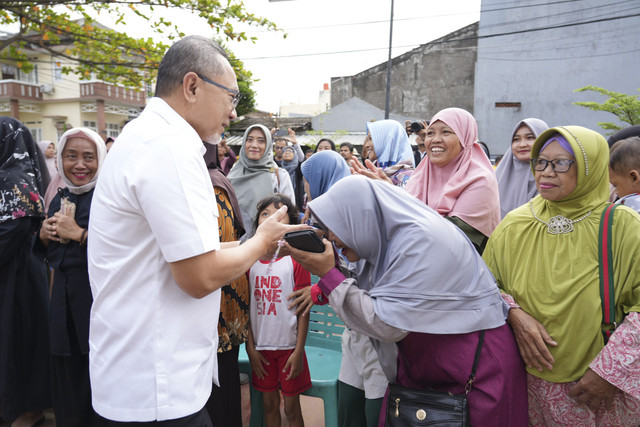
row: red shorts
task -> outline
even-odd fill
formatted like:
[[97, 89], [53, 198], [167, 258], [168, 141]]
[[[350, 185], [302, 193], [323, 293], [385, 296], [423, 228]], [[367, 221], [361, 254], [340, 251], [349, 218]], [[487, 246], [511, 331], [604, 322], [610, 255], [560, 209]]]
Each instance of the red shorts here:
[[288, 360], [294, 349], [287, 350], [261, 350], [260, 353], [269, 361], [269, 365], [263, 365], [267, 375], [262, 379], [259, 379], [255, 373], [252, 374], [252, 381], [254, 389], [264, 392], [271, 392], [280, 389], [285, 396], [293, 396], [298, 395], [311, 387], [311, 379], [306, 354], [303, 354], [303, 366], [299, 375], [293, 379], [287, 380], [288, 372], [282, 372]]

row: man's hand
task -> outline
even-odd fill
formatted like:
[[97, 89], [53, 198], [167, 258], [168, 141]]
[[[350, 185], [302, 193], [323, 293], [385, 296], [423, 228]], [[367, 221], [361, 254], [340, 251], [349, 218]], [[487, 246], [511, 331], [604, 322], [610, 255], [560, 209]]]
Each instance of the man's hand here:
[[507, 320], [513, 331], [519, 348], [520, 353], [527, 367], [530, 368], [535, 367], [538, 371], [542, 371], [543, 367], [547, 369], [552, 370], [555, 361], [546, 346], [557, 346], [557, 344], [551, 337], [546, 330], [543, 325], [523, 310], [519, 308], [510, 308]]
[[272, 215], [263, 222], [258, 228], [253, 238], [262, 241], [265, 249], [262, 258], [268, 256], [273, 255], [277, 249], [278, 245], [278, 241], [282, 239], [283, 235], [288, 232], [312, 228], [307, 225], [302, 224], [298, 225], [289, 225], [282, 222], [287, 214], [287, 206], [282, 206]]
[[615, 386], [603, 379], [590, 369], [588, 369], [583, 377], [569, 390], [569, 396], [575, 399], [580, 405], [586, 405], [595, 412], [604, 400], [606, 410], [613, 410], [613, 400], [618, 390]]

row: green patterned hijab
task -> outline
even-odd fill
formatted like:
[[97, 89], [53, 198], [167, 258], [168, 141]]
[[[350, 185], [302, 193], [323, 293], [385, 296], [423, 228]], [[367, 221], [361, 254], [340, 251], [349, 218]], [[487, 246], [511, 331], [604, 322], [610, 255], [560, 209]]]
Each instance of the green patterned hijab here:
[[609, 197], [609, 171], [608, 167], [609, 149], [606, 141], [603, 136], [596, 132], [580, 126], [563, 126], [548, 129], [537, 138], [532, 148], [532, 158], [537, 158], [542, 147], [551, 136], [557, 133], [561, 134], [570, 144], [575, 155], [577, 171], [577, 185], [575, 189], [570, 195], [559, 201], [548, 201], [537, 195], [532, 202], [534, 211], [538, 217], [545, 221], [554, 216], [559, 215], [572, 219], [582, 216], [591, 210], [597, 210], [605, 204]]

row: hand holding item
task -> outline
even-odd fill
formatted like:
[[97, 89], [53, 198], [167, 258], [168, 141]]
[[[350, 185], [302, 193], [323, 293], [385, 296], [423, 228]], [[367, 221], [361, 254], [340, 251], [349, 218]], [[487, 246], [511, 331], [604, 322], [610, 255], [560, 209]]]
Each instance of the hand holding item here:
[[297, 140], [295, 131], [290, 128], [288, 128], [289, 141], [293, 144], [297, 144]]
[[326, 249], [321, 253], [310, 252], [294, 248], [287, 243], [285, 244], [294, 260], [306, 270], [315, 275], [321, 278], [334, 268], [336, 263], [332, 243], [326, 239], [322, 239]]
[[[60, 210], [56, 215], [60, 214], [68, 217], [75, 218], [76, 207], [75, 203], [71, 202], [67, 197], [61, 197], [61, 201]], [[69, 237], [59, 235], [60, 239], [59, 240], [61, 244], [67, 244], [71, 241]]]
[[42, 226], [40, 230], [39, 237], [44, 245], [47, 246], [49, 241], [58, 241], [60, 240], [57, 233], [56, 228], [56, 218], [46, 218], [43, 222]]
[[271, 257], [276, 251], [278, 247], [278, 243], [287, 232], [306, 229], [311, 227], [302, 224], [298, 225], [290, 225], [282, 222], [287, 214], [287, 206], [282, 206], [272, 215], [263, 222], [257, 229], [254, 238], [262, 240], [265, 249], [264, 254], [260, 259], [270, 259]]
[[55, 225], [57, 234], [59, 236], [61, 244], [66, 244], [73, 240], [81, 242], [83, 234], [85, 229], [78, 225], [73, 217], [57, 212], [52, 219], [56, 220], [55, 221]]

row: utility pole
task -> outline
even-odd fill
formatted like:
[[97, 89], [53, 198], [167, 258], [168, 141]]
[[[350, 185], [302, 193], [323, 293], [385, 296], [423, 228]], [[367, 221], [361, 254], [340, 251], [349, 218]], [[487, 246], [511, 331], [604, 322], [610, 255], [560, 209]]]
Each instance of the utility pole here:
[[393, 24], [394, 0], [391, 0], [390, 28], [389, 41], [389, 50], [387, 68], [386, 94], [385, 113], [385, 119], [389, 119], [390, 105], [391, 76], [392, 64], [392, 46]]

